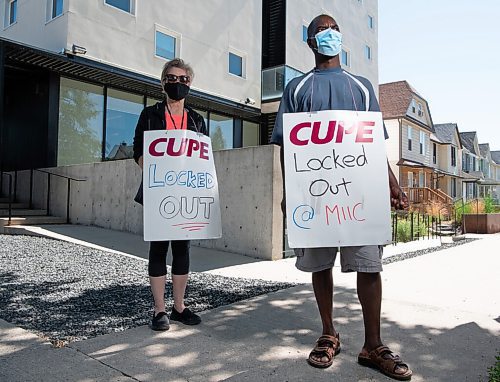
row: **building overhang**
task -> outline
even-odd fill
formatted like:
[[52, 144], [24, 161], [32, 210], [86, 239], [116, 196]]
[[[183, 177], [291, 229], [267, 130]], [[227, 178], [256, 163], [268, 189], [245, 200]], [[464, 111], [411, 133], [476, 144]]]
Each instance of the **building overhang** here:
[[[162, 99], [163, 95], [159, 78], [149, 76], [105, 63], [96, 61], [68, 51], [56, 53], [25, 45], [9, 40], [0, 38], [0, 43], [3, 47], [5, 52], [5, 68], [22, 69], [38, 68], [57, 73], [62, 76], [94, 83], [145, 95], [152, 98]], [[187, 101], [190, 106], [217, 112], [255, 121], [259, 120], [261, 113], [260, 109], [229, 100], [191, 88]]]
[[396, 164], [399, 166], [404, 167], [421, 168], [423, 169], [434, 170], [434, 168], [419, 162], [413, 161], [406, 159], [400, 159]]

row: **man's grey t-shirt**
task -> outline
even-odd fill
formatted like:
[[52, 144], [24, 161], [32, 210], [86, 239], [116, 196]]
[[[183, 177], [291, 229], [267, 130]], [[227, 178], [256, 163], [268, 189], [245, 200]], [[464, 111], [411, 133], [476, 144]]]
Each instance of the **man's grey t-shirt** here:
[[[315, 69], [290, 81], [284, 90], [272, 135], [271, 142], [281, 146], [283, 142], [283, 113], [333, 110], [381, 111], [370, 81], [363, 77], [353, 75], [338, 67], [329, 69]], [[387, 139], [387, 133], [384, 125], [384, 134]]]

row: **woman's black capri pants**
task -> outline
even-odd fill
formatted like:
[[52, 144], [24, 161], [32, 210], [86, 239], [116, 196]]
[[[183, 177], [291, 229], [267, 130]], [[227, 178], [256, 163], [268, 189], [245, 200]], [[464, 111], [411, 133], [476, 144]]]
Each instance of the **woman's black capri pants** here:
[[172, 262], [172, 275], [185, 275], [189, 273], [189, 256], [190, 240], [180, 240], [178, 241], [152, 241], [150, 244], [148, 270], [149, 276], [156, 277], [165, 276], [167, 272], [166, 265], [166, 260], [170, 242], [172, 246], [172, 253], [173, 257]]

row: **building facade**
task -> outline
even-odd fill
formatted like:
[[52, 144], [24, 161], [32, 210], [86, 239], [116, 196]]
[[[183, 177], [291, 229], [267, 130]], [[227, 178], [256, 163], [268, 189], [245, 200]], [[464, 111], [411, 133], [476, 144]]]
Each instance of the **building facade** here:
[[324, 0], [315, 1], [309, 0], [264, 0], [263, 5], [262, 66], [262, 113], [263, 129], [269, 138], [271, 134], [282, 93], [290, 80], [311, 70], [314, 66], [314, 57], [307, 43], [307, 28], [311, 20], [316, 16], [322, 14], [328, 14], [335, 18], [343, 35], [341, 58], [341, 64], [344, 69], [354, 74], [364, 76], [372, 82], [374, 89], [378, 89], [378, 1], [370, 0], [348, 0], [340, 2], [335, 2]]
[[[368, 77], [377, 86], [377, 0], [350, 0], [343, 3], [264, 0], [260, 1], [226, 0], [177, 2], [170, 0], [149, 2], [133, 0], [2, 0], [1, 12], [3, 27], [0, 31], [0, 102], [5, 112], [0, 122], [1, 166], [3, 170], [45, 167], [129, 158], [135, 125], [142, 108], [162, 99], [159, 78], [163, 64], [175, 57], [180, 57], [193, 66], [195, 77], [187, 103], [201, 113], [206, 120], [215, 149], [228, 149], [268, 143], [268, 135], [274, 124], [268, 113], [275, 111], [286, 80], [313, 68], [313, 56], [303, 39], [304, 29], [313, 17], [321, 13], [331, 14], [337, 19], [345, 35], [343, 65], [355, 73]], [[16, 148], [22, 146], [26, 148], [21, 155]], [[29, 135], [33, 140], [23, 141]]]

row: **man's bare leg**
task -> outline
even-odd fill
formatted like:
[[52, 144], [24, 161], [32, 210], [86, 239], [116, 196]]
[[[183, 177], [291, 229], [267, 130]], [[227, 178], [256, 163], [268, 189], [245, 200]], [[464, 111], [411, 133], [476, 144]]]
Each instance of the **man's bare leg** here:
[[[362, 306], [365, 331], [365, 339], [363, 349], [369, 352], [382, 345], [383, 345], [381, 338], [380, 331], [381, 302], [382, 300], [382, 285], [380, 273], [364, 273], [358, 272], [357, 281], [358, 298]], [[403, 374], [407, 372], [408, 368], [403, 366], [397, 366], [394, 372], [399, 374]]]
[[[337, 334], [334, 328], [333, 321], [333, 285], [332, 268], [329, 269], [312, 273], [312, 282], [315, 295], [322, 322], [323, 329], [322, 334], [336, 336]], [[319, 357], [311, 356], [319, 362], [328, 362], [328, 357]]]
[[365, 339], [363, 348], [370, 351], [383, 344], [382, 343], [380, 335], [380, 322], [382, 293], [382, 285], [380, 273], [364, 273], [358, 272], [357, 277], [357, 287], [358, 297], [362, 307], [365, 332]]

